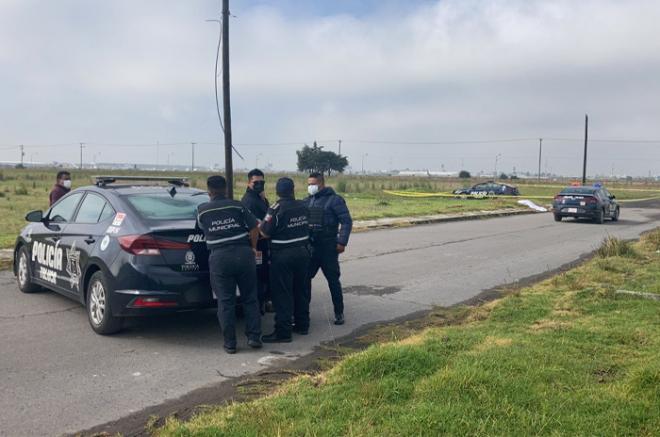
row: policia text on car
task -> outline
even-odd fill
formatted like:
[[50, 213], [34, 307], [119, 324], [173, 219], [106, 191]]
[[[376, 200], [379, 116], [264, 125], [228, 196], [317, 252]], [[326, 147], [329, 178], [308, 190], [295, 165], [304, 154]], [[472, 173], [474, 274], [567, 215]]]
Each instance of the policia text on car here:
[[221, 176], [210, 176], [207, 181], [210, 202], [199, 205], [197, 216], [198, 225], [204, 233], [209, 252], [209, 269], [212, 289], [218, 300], [218, 316], [224, 338], [224, 349], [229, 353], [235, 353], [237, 346], [235, 329], [236, 313], [236, 285], [239, 289], [246, 321], [246, 334], [249, 346], [255, 348], [261, 347], [261, 322], [257, 297], [255, 256], [258, 234], [256, 217], [239, 202], [226, 198], [226, 179]]

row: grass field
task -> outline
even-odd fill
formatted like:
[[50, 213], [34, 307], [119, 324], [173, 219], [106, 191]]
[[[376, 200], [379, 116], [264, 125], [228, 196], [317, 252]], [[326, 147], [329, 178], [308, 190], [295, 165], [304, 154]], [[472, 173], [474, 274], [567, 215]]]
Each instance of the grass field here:
[[[660, 301], [618, 297], [614, 291], [621, 289], [660, 293], [660, 229], [635, 244], [612, 240], [605, 243], [594, 259], [584, 265], [480, 307], [438, 310], [427, 317], [427, 328], [404, 339], [377, 344], [350, 356], [325, 373], [298, 377], [266, 397], [250, 402], [208, 410], [186, 423], [170, 418], [162, 429], [153, 430], [157, 436], [260, 436], [264, 435], [295, 436], [522, 435], [628, 435], [647, 436], [660, 435]], [[388, 337], [395, 338], [401, 333], [394, 326]]]
[[[473, 185], [477, 180], [440, 179], [436, 178], [406, 178], [375, 176], [341, 176], [328, 179], [328, 184], [336, 188], [346, 199], [355, 220], [405, 216], [412, 216], [441, 213], [512, 208], [517, 206], [514, 199], [486, 199], [420, 198], [398, 197], [385, 194], [383, 190], [397, 190], [407, 192], [448, 192], [456, 188]], [[12, 247], [17, 234], [24, 225], [24, 216], [29, 210], [48, 208], [48, 194], [54, 182], [56, 169], [5, 169], [0, 170], [0, 248]], [[615, 185], [612, 191], [621, 199], [660, 197], [660, 184], [637, 184], [633, 185]], [[555, 195], [562, 185], [555, 182], [549, 185], [538, 185], [534, 182], [517, 181], [523, 198], [546, 197]], [[101, 173], [108, 174], [108, 170], [72, 170], [73, 188], [90, 184], [94, 175]], [[197, 172], [188, 174], [174, 172], [167, 175], [189, 176], [192, 186], [203, 188], [208, 173]], [[298, 198], [306, 196], [306, 178], [302, 175], [291, 175], [296, 181]], [[235, 178], [235, 191], [239, 197], [245, 189], [246, 179], [245, 174], [237, 174]], [[266, 189], [270, 200], [275, 199], [274, 185], [278, 175], [268, 175]], [[159, 172], [133, 171], [109, 171], [114, 174], [164, 175]], [[539, 203], [548, 203], [548, 199], [540, 198]]]

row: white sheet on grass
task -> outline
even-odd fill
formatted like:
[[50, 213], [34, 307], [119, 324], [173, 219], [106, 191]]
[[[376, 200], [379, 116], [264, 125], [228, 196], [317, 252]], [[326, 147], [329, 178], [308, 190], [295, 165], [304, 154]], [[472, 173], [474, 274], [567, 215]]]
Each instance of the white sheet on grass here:
[[522, 200], [518, 200], [517, 204], [521, 204], [529, 207], [530, 208], [540, 212], [546, 212], [549, 210], [546, 208], [538, 205], [531, 201], [531, 200], [524, 199]]

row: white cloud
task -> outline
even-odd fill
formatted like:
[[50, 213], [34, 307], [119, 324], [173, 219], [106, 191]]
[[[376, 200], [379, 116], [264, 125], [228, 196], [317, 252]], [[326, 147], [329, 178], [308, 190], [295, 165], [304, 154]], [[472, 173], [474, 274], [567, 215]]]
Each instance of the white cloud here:
[[[470, 156], [465, 163], [473, 170], [486, 169], [495, 146], [415, 147], [351, 144], [350, 139], [425, 140], [525, 137], [580, 137], [583, 113], [591, 113], [593, 138], [660, 138], [656, 121], [659, 117], [660, 3], [649, 0], [516, 1], [506, 0], [447, 0], [421, 3], [400, 2], [400, 7], [357, 16], [347, 13], [328, 16], [291, 15], [273, 6], [246, 7], [235, 1], [231, 26], [232, 83], [235, 143], [272, 142], [326, 138], [345, 138], [344, 150], [354, 161], [368, 151], [372, 168], [386, 168], [392, 155], [401, 166], [435, 165], [442, 156]], [[0, 6], [0, 116], [6, 122], [0, 134], [1, 144], [78, 142], [91, 137], [103, 142], [202, 141], [218, 139], [212, 84], [217, 25], [203, 21], [217, 15], [217, 2], [142, 1], [84, 2], [77, 0], [50, 2], [3, 0]], [[621, 161], [625, 171], [645, 174], [651, 168], [660, 168], [659, 144], [630, 145], [640, 158]], [[534, 169], [536, 157], [528, 144], [502, 145], [504, 166]], [[573, 144], [548, 143], [548, 157], [557, 156], [553, 170], [576, 173], [571, 158], [580, 155]], [[293, 168], [295, 156], [287, 149], [246, 148], [247, 156], [265, 153], [277, 167]], [[623, 154], [613, 145], [599, 144], [593, 160], [593, 171], [609, 171], [612, 161]], [[209, 161], [217, 162], [210, 147], [206, 152]], [[152, 157], [146, 152], [138, 158], [146, 162]]]

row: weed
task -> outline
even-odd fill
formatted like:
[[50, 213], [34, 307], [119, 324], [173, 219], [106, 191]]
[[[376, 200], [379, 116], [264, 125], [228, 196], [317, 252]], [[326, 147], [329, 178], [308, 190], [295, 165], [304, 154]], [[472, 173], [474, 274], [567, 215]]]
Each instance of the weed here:
[[631, 243], [612, 236], [607, 236], [604, 240], [601, 245], [597, 250], [597, 256], [602, 258], [615, 257], [635, 257], [636, 255]]

